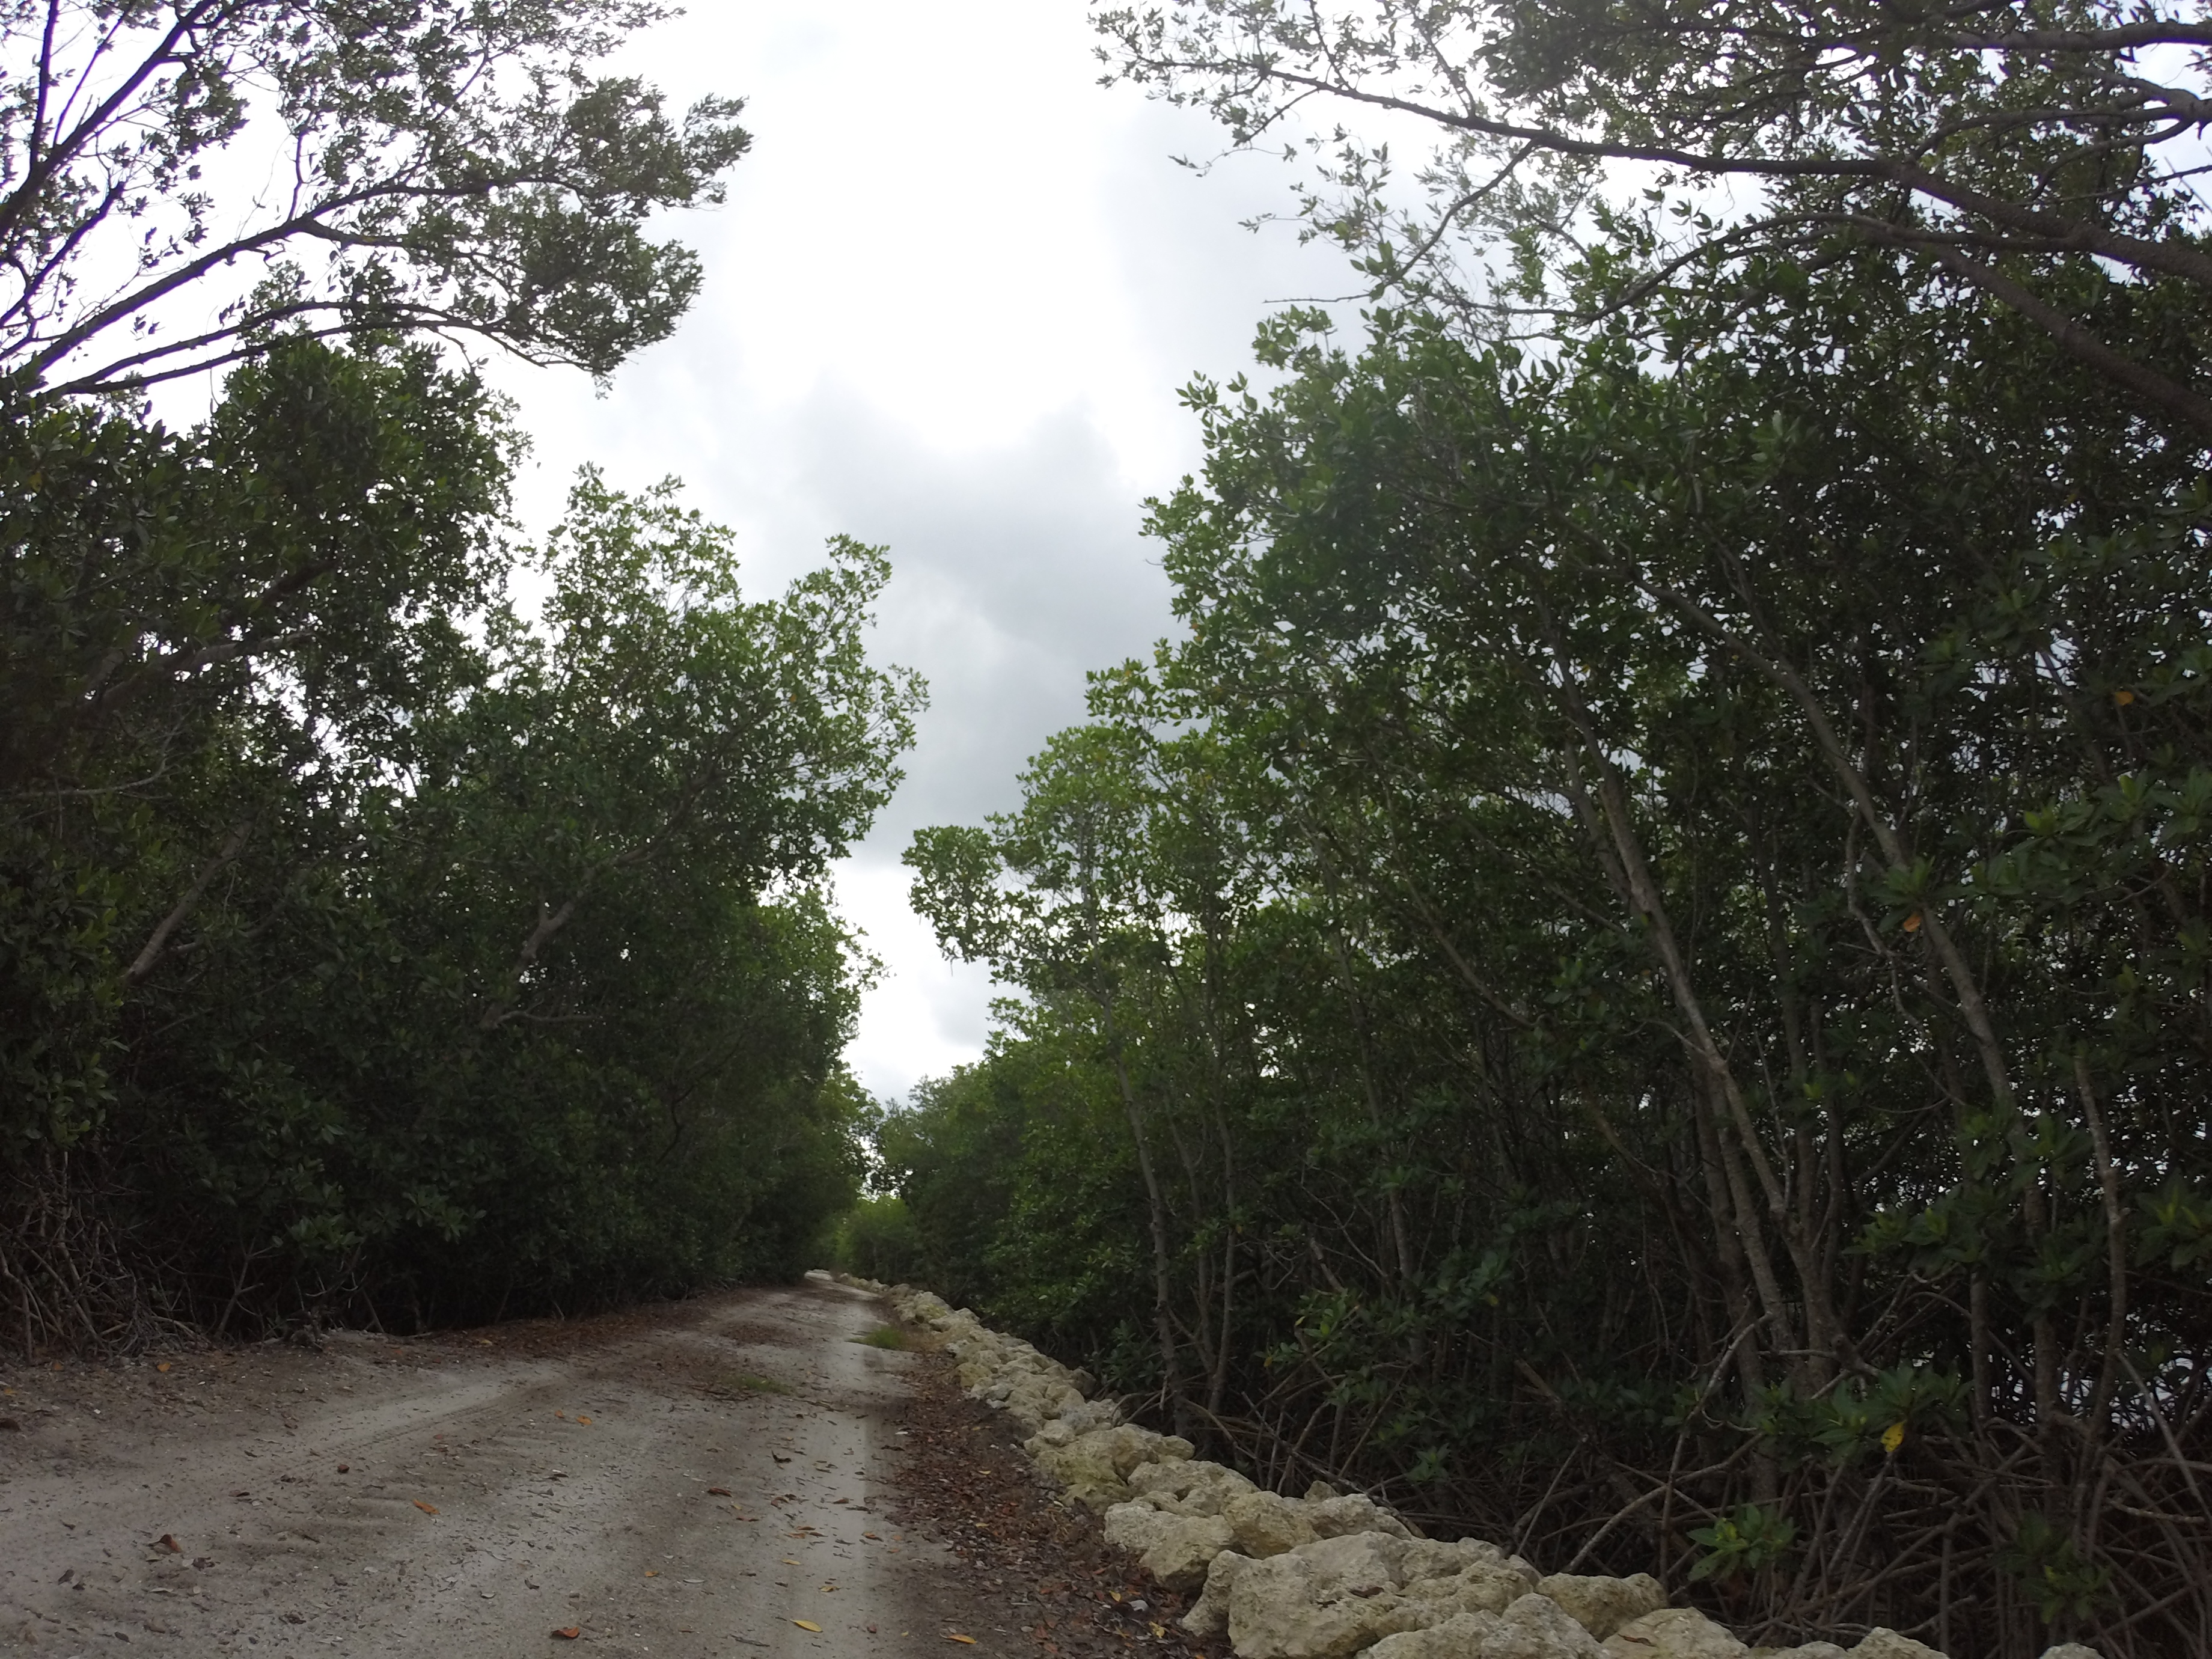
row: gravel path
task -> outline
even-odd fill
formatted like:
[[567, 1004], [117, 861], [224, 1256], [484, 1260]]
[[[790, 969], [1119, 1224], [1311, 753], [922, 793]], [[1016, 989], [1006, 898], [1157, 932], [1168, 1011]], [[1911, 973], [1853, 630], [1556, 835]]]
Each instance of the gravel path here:
[[1007, 1592], [930, 1538], [958, 1528], [942, 1492], [925, 1496], [935, 1524], [913, 1529], [887, 1513], [910, 1413], [933, 1359], [855, 1342], [888, 1316], [874, 1297], [817, 1280], [793, 1289], [734, 1292], [589, 1322], [525, 1323], [417, 1340], [335, 1336], [320, 1352], [271, 1346], [0, 1374], [0, 1653], [323, 1656], [491, 1656], [572, 1652], [678, 1656], [1034, 1655], [1042, 1633], [1013, 1626]]

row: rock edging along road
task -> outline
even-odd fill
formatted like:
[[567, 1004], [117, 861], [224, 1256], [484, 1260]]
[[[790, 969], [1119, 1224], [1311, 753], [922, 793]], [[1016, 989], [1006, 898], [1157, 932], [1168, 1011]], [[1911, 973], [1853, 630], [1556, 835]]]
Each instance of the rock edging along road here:
[[0, 1370], [0, 1653], [308, 1656], [738, 1655], [800, 1658], [950, 1651], [948, 1636], [977, 1656], [1017, 1650], [983, 1622], [1005, 1612], [961, 1579], [951, 1555], [887, 1516], [912, 1373], [927, 1358], [862, 1344], [887, 1311], [875, 1297], [814, 1278], [798, 1288], [738, 1291], [575, 1325], [535, 1323], [417, 1340], [334, 1334], [319, 1352], [276, 1346]]
[[[1548, 1574], [1486, 1540], [1429, 1540], [1371, 1498], [1316, 1483], [1302, 1498], [1262, 1491], [1238, 1471], [1195, 1457], [1191, 1442], [1122, 1422], [1113, 1401], [1090, 1400], [1091, 1379], [926, 1291], [846, 1276], [848, 1286], [885, 1296], [900, 1316], [938, 1333], [969, 1397], [1003, 1412], [1029, 1433], [1022, 1449], [1073, 1501], [1103, 1515], [1105, 1540], [1135, 1558], [1142, 1571], [1169, 1593], [1200, 1592], [1180, 1626], [1199, 1640], [1228, 1638], [1235, 1659], [1946, 1659], [1937, 1650], [1888, 1627], [1855, 1632], [1853, 1647], [1820, 1638], [1787, 1648], [1752, 1648], [1697, 1609], [1672, 1606], [1656, 1577]], [[2100, 1659], [2094, 1649], [2061, 1643], [2042, 1659]]]

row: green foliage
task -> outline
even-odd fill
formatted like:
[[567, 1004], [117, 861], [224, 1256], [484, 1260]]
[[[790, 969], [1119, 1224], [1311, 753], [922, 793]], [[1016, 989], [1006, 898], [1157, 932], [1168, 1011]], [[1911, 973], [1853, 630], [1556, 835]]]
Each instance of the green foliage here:
[[[645, 0], [542, 0], [490, 6], [467, 0], [61, 0], [0, 9], [0, 374], [67, 392], [108, 390], [189, 375], [258, 356], [286, 332], [475, 334], [538, 361], [572, 363], [603, 376], [636, 348], [666, 337], [696, 292], [701, 268], [690, 251], [647, 234], [655, 215], [721, 200], [721, 176], [750, 145], [735, 100], [708, 96], [672, 118], [657, 90], [634, 77], [593, 73], [628, 34], [667, 15]], [[257, 177], [273, 162], [272, 188], [252, 200], [227, 197], [210, 183], [240, 165]], [[228, 274], [243, 265], [264, 275], [243, 286]]]
[[[427, 1322], [579, 1305], [804, 1268], [812, 1241], [857, 1193], [872, 1104], [837, 1062], [854, 1017], [862, 962], [827, 900], [824, 875], [890, 793], [920, 694], [911, 678], [867, 665], [861, 634], [888, 569], [881, 552], [844, 541], [779, 599], [741, 593], [728, 535], [681, 508], [669, 485], [634, 498], [586, 474], [562, 526], [527, 560], [544, 607], [526, 619], [503, 598], [516, 557], [501, 538], [510, 436], [479, 389], [416, 350], [347, 354], [297, 341], [238, 371], [209, 422], [181, 435], [82, 410], [43, 407], [10, 427], [0, 512], [11, 517], [0, 679], [21, 715], [0, 740], [0, 987], [10, 1285], [49, 1337], [100, 1338], [160, 1313], [218, 1326], [308, 1314]], [[62, 1205], [97, 1216], [96, 1237], [41, 1231]]]
[[[2212, 275], [2193, 132], [2208, 90], [2202, 12], [2169, 0], [1995, 0], [1964, 13], [1904, 13], [1878, 0], [1775, 0], [1727, 8], [1679, 0], [1626, 9], [1581, 0], [1169, 0], [1093, 10], [1115, 76], [1212, 114], [1240, 148], [1332, 106], [1344, 125], [1312, 124], [1316, 177], [1297, 193], [1305, 229], [1345, 246], [1381, 298], [1421, 307], [1486, 340], [1635, 331], [1679, 347], [1673, 301], [1759, 303], [1811, 293], [1836, 261], [1850, 261], [1910, 295], [1966, 295], [2009, 312], [2154, 421], [2202, 443], [2212, 435], [2205, 324]], [[1361, 132], [1360, 118], [1383, 108], [1395, 118], [1389, 143]]]
[[[1518, 1540], [1531, 1557], [1726, 1581], [1732, 1619], [1794, 1640], [1858, 1623], [1905, 1628], [1975, 1596], [1952, 1651], [2021, 1653], [2100, 1616], [2069, 1574], [2112, 1571], [2191, 1607], [2212, 1568], [2195, 1545], [2112, 1497], [2123, 1480], [2188, 1507], [2166, 1433], [2202, 1446], [2192, 1377], [2212, 1328], [2197, 1255], [2207, 1180], [2206, 789], [2212, 515], [2201, 456], [1999, 310], [1899, 288], [1870, 255], [1766, 290], [1695, 295], [1647, 315], [1676, 347], [1655, 364], [1623, 325], [1532, 357], [1474, 348], [1430, 316], [1378, 311], [1357, 352], [1295, 315], [1261, 334], [1272, 386], [1194, 385], [1209, 465], [1152, 514], [1187, 631], [1153, 656], [1093, 677], [1092, 722], [1047, 746], [1014, 813], [915, 842], [915, 901], [951, 951], [983, 956], [1024, 995], [987, 1059], [885, 1127], [921, 1150], [887, 1159], [937, 1281], [1158, 1401], [1162, 1415], [1266, 1468], [1344, 1472], [1443, 1523]], [[2074, 1556], [2008, 1568], [2022, 1513], [2046, 1516]]]
[[913, 1282], [921, 1278], [920, 1250], [913, 1224], [903, 1200], [895, 1193], [865, 1197], [837, 1220], [830, 1243], [830, 1260], [840, 1271], [889, 1284]]
[[856, 1343], [881, 1350], [902, 1351], [908, 1346], [906, 1333], [899, 1328], [892, 1326], [879, 1326], [851, 1340]]
[[1796, 1542], [1796, 1524], [1786, 1516], [1756, 1504], [1747, 1504], [1710, 1526], [1691, 1529], [1688, 1538], [1708, 1552], [1692, 1565], [1689, 1576], [1693, 1582], [1712, 1577], [1724, 1583], [1741, 1576], [1758, 1573], [1779, 1565]]
[[2019, 1578], [2046, 1624], [2087, 1620], [2111, 1593], [2111, 1568], [2083, 1562], [2068, 1535], [2038, 1513], [2024, 1515], [2010, 1544], [1997, 1554], [1998, 1566]]

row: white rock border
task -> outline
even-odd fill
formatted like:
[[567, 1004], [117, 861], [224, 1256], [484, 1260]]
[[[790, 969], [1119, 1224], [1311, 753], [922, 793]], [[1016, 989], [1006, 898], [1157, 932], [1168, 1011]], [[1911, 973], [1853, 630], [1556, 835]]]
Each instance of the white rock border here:
[[[1029, 1431], [1023, 1448], [1036, 1467], [1063, 1487], [1063, 1499], [1103, 1515], [1107, 1541], [1139, 1557], [1142, 1569], [1170, 1590], [1200, 1593], [1182, 1624], [1199, 1636], [1226, 1635], [1238, 1659], [1946, 1659], [1936, 1649], [1881, 1627], [1848, 1649], [1829, 1642], [1753, 1650], [1698, 1610], [1672, 1607], [1655, 1577], [1540, 1574], [1534, 1565], [1487, 1542], [1427, 1540], [1387, 1508], [1317, 1481], [1302, 1498], [1262, 1491], [1237, 1470], [1195, 1458], [1191, 1442], [1124, 1422], [1112, 1400], [1092, 1400], [1096, 1382], [926, 1291], [837, 1274], [838, 1282], [886, 1298], [901, 1318], [938, 1333], [968, 1396], [1006, 1413]], [[2094, 1650], [2070, 1643], [2048, 1649], [2042, 1659], [2100, 1659]]]

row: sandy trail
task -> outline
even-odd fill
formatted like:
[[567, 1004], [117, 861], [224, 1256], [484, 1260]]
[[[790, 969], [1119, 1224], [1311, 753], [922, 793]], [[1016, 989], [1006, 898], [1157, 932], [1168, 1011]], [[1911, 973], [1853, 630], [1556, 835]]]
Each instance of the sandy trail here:
[[[986, 1610], [936, 1547], [907, 1535], [882, 1515], [913, 1357], [854, 1342], [887, 1316], [880, 1302], [818, 1280], [794, 1289], [735, 1292], [599, 1326], [511, 1328], [422, 1342], [347, 1336], [318, 1353], [267, 1346], [236, 1352], [3, 1374], [0, 1432], [0, 1653], [320, 1656], [499, 1656], [562, 1652], [781, 1656], [996, 1650]], [[974, 1629], [978, 1646], [948, 1648], [946, 1635]]]

